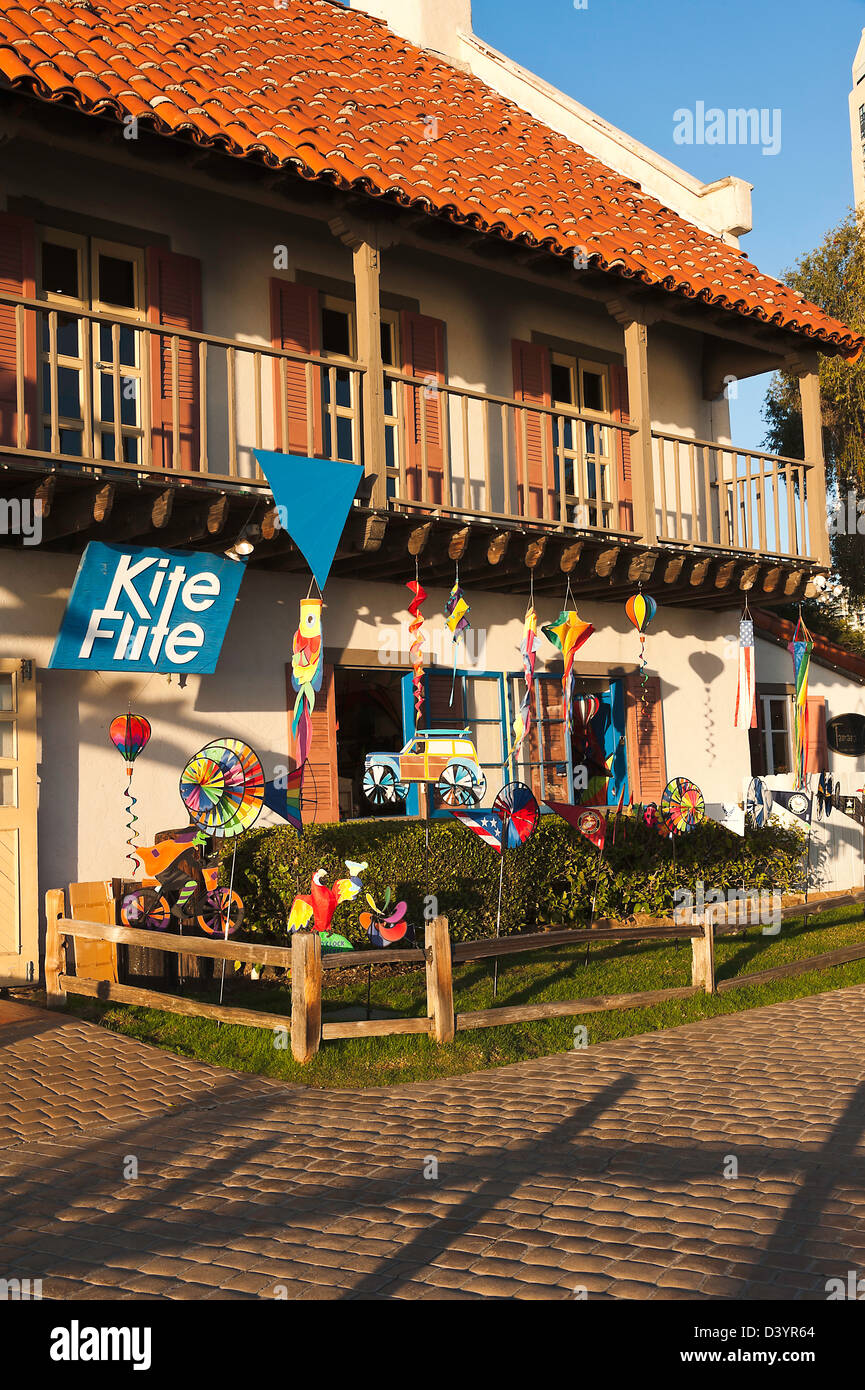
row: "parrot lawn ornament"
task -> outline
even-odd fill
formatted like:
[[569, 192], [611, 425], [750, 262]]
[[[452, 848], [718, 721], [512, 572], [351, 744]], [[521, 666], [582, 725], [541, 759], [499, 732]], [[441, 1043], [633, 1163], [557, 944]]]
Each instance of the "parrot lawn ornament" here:
[[297, 895], [292, 904], [288, 921], [288, 931], [311, 930], [320, 933], [329, 933], [336, 909], [343, 903], [353, 900], [358, 894], [361, 886], [356, 876], [337, 880], [331, 889], [325, 882], [327, 875], [326, 870], [319, 869], [313, 874], [309, 895]]

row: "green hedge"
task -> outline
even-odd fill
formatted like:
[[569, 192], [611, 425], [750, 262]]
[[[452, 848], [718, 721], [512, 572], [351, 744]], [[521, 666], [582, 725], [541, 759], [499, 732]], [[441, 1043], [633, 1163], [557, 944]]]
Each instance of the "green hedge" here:
[[[388, 884], [408, 903], [410, 923], [422, 928], [426, 894], [436, 896], [439, 910], [447, 915], [455, 941], [494, 935], [500, 864], [499, 856], [470, 831], [452, 821], [435, 821], [430, 825], [428, 868], [424, 823], [402, 820], [353, 822], [307, 827], [300, 838], [286, 827], [250, 831], [239, 843], [233, 881], [247, 909], [242, 934], [285, 942], [287, 915], [296, 893], [308, 894], [312, 873], [321, 866], [330, 881], [346, 875], [345, 860], [369, 861], [363, 884], [381, 903]], [[636, 913], [670, 915], [676, 886], [694, 889], [698, 879], [709, 889], [788, 890], [801, 885], [804, 838], [800, 832], [775, 825], [738, 837], [709, 821], [672, 844], [647, 827], [630, 820], [619, 826], [615, 844], [607, 844], [599, 877], [596, 916], [627, 918]], [[506, 853], [501, 932], [508, 934], [554, 923], [579, 926], [588, 920], [598, 858], [596, 849], [557, 817], [545, 816], [528, 846]], [[357, 918], [367, 905], [362, 897], [337, 909], [333, 927], [358, 946], [366, 940]]]

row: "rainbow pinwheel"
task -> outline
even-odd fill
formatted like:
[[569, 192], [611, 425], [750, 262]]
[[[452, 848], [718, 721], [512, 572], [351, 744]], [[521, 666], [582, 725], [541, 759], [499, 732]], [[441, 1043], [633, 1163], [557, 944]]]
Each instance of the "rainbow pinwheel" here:
[[797, 790], [807, 786], [806, 768], [808, 745], [807, 706], [808, 679], [811, 656], [814, 644], [812, 637], [800, 615], [792, 640], [787, 646], [793, 658], [795, 687], [794, 747], [795, 751], [794, 768]]
[[677, 777], [669, 782], [663, 792], [660, 807], [660, 814], [666, 828], [673, 834], [682, 834], [692, 829], [705, 819], [705, 803], [702, 793], [695, 783], [684, 777]]
[[452, 636], [453, 642], [453, 674], [451, 692], [449, 704], [453, 705], [457, 659], [460, 641], [464, 640], [465, 634], [470, 626], [468, 615], [470, 607], [466, 601], [459, 583], [459, 576], [457, 571], [456, 579], [445, 606], [446, 625]]
[[264, 803], [265, 781], [262, 765], [254, 751], [238, 739], [225, 739], [211, 742], [203, 748], [187, 763], [180, 780], [180, 793], [193, 823], [210, 835], [223, 838], [231, 838], [242, 833], [254, 824]]
[[573, 727], [573, 666], [575, 654], [595, 631], [593, 625], [581, 620], [575, 609], [562, 611], [554, 623], [543, 626], [542, 631], [548, 639], [563, 655], [564, 667], [562, 684], [564, 699], [564, 716], [567, 733], [570, 737]]
[[639, 633], [640, 643], [640, 672], [642, 687], [641, 698], [644, 705], [647, 701], [647, 690], [648, 678], [646, 673], [647, 663], [645, 655], [645, 637], [644, 628], [655, 618], [657, 611], [657, 604], [651, 596], [643, 594], [641, 589], [629, 598], [625, 606], [625, 611], [629, 620]]

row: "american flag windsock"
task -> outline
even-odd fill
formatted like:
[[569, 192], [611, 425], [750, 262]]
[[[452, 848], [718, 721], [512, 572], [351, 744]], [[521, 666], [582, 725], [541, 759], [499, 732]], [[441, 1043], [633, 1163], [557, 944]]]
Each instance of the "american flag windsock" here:
[[738, 679], [734, 725], [738, 729], [757, 728], [755, 668], [754, 625], [751, 617], [744, 617], [740, 622], [739, 637], [739, 656]]

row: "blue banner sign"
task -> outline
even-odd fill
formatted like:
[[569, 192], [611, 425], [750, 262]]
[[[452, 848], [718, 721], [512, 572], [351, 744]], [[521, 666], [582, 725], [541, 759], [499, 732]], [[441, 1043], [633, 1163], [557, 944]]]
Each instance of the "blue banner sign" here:
[[186, 672], [206, 674], [214, 672], [244, 571], [243, 565], [224, 557], [198, 552], [172, 551], [91, 541], [83, 554], [49, 665], [52, 669], [95, 670], [103, 672]]

